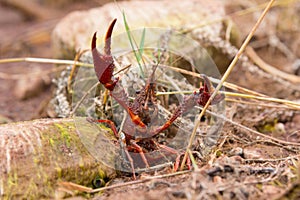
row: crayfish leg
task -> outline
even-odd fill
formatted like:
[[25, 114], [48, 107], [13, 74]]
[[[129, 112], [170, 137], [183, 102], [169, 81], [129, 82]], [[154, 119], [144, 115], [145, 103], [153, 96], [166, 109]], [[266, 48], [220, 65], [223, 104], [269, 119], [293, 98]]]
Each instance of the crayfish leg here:
[[148, 169], [150, 167], [146, 157], [141, 146], [139, 146], [136, 142], [132, 140], [130, 143], [131, 145], [130, 149], [131, 148], [137, 151], [138, 151], [138, 152], [140, 155], [142, 159], [145, 164], [145, 165]]
[[134, 181], [135, 179], [136, 181], [136, 178], [134, 164], [133, 160], [131, 156], [125, 146], [123, 150], [125, 151], [125, 152], [130, 164], [132, 171]]
[[91, 123], [105, 123], [109, 125], [114, 134], [117, 139], [119, 138], [118, 133], [118, 132], [115, 125], [113, 121], [105, 119], [95, 119], [90, 117], [89, 116], [86, 120]]
[[[178, 155], [177, 156], [175, 160], [174, 166], [174, 170], [175, 172], [177, 171], [179, 167], [181, 155], [182, 156], [185, 154], [183, 153], [179, 153], [174, 149], [165, 145], [159, 144], [158, 145], [159, 147], [165, 150], [170, 153]], [[191, 162], [189, 156], [186, 161], [186, 164], [189, 170], [191, 169]]]

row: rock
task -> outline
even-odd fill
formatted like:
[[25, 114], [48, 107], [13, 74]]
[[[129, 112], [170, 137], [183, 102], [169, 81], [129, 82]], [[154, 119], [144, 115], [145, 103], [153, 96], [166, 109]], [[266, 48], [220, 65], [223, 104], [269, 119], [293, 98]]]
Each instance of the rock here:
[[[77, 120], [74, 124], [74, 119], [43, 119], [25, 122], [10, 123], [4, 125], [0, 125], [0, 199], [51, 199], [55, 196], [59, 181], [66, 181], [89, 186], [95, 178], [110, 178], [115, 175], [115, 170], [107, 167], [96, 160], [85, 147], [75, 127], [81, 121]], [[108, 130], [99, 129], [99, 134], [100, 132]], [[82, 118], [84, 123], [86, 118]]]
[[7, 123], [12, 122], [12, 120], [0, 114], [0, 124], [6, 124]]
[[263, 159], [263, 155], [260, 149], [254, 148], [248, 147], [250, 148], [245, 148], [244, 151], [244, 158], [247, 159]]
[[[17, 81], [13, 91], [16, 98], [20, 100], [24, 100], [29, 98], [34, 97], [40, 94], [50, 83], [50, 78], [47, 76], [42, 76], [38, 74], [35, 76], [27, 76], [18, 80]], [[37, 68], [33, 70], [39, 73], [42, 73], [42, 70]]]
[[240, 147], [236, 147], [232, 149], [231, 149], [229, 153], [229, 156], [242, 156], [243, 154], [243, 149]]
[[[223, 18], [225, 15], [225, 10], [222, 1], [188, 0], [190, 1], [174, 0], [173, 1], [165, 0], [163, 1], [128, 1], [115, 3], [115, 2], [107, 4], [102, 7], [96, 8], [86, 11], [77, 11], [71, 13], [61, 20], [54, 30], [52, 36], [52, 41], [54, 53], [56, 57], [66, 59], [66, 58], [73, 59], [76, 51], [90, 48], [91, 37], [96, 30], [98, 38], [103, 38], [107, 28], [112, 19], [117, 18], [118, 22], [114, 29], [114, 35], [126, 32], [123, 23], [122, 11], [124, 11], [131, 30], [138, 28], [149, 27], [160, 27], [167, 28], [176, 27], [176, 29], [185, 28], [193, 28], [198, 25], [203, 24], [207, 21]], [[220, 21], [215, 23], [207, 23], [209, 24], [203, 27], [209, 29], [210, 34], [219, 36], [222, 28], [222, 23]]]

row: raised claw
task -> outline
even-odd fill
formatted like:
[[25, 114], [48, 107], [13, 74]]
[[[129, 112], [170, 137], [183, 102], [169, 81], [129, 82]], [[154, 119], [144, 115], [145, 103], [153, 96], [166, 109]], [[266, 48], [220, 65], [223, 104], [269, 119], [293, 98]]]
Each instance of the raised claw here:
[[117, 19], [114, 19], [111, 23], [106, 33], [105, 40], [104, 51], [102, 55], [96, 48], [96, 43], [97, 37], [95, 32], [92, 39], [91, 46], [92, 53], [94, 64], [94, 68], [99, 81], [110, 91], [110, 95], [127, 111], [130, 117], [135, 124], [143, 128], [147, 127], [142, 121], [138, 115], [134, 113], [134, 111], [129, 107], [128, 102], [128, 98], [127, 94], [122, 86], [118, 82], [119, 78], [113, 77], [113, 72], [115, 67], [113, 58], [111, 54], [111, 37], [113, 29]]
[[112, 55], [111, 54], [111, 37], [112, 31], [117, 19], [114, 19], [111, 23], [108, 29], [105, 38], [104, 54], [99, 53], [96, 47], [96, 42], [97, 38], [96, 35], [96, 31], [93, 36], [91, 45], [92, 53], [94, 64], [94, 68], [99, 81], [109, 90], [112, 91], [118, 81], [118, 78], [114, 78], [113, 75], [114, 67], [115, 67]]

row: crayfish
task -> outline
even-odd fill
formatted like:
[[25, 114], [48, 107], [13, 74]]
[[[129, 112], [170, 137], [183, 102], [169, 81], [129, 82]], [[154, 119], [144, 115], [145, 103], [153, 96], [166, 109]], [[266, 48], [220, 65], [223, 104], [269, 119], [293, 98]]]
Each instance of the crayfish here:
[[[159, 134], [168, 129], [177, 118], [187, 111], [197, 105], [204, 106], [210, 97], [212, 92], [214, 89], [210, 81], [206, 75], [202, 75], [204, 82], [203, 87], [191, 94], [184, 96], [183, 101], [175, 110], [164, 124], [154, 127], [150, 119], [155, 119], [158, 114], [156, 91], [156, 85], [154, 81], [155, 72], [159, 64], [153, 64], [151, 73], [148, 78], [144, 87], [139, 91], [134, 99], [130, 101], [127, 93], [120, 83], [120, 78], [113, 75], [115, 67], [114, 59], [111, 53], [111, 36], [116, 20], [115, 18], [111, 23], [106, 33], [104, 47], [104, 52], [100, 53], [96, 48], [96, 32], [94, 33], [91, 44], [92, 55], [94, 64], [94, 69], [99, 82], [108, 90], [111, 97], [120, 105], [124, 108], [127, 113], [127, 117], [124, 122], [121, 134], [119, 134], [115, 125], [113, 122], [107, 119], [90, 119], [90, 121], [100, 123], [105, 123], [110, 126], [115, 136], [120, 142], [120, 146], [130, 166], [134, 179], [135, 177], [135, 166], [141, 166], [141, 162], [144, 167], [149, 168], [149, 155], [147, 158], [147, 153], [152, 151], [159, 150], [166, 152], [166, 154], [175, 154], [176, 158], [174, 166], [174, 170], [178, 169], [181, 154], [174, 149], [166, 145], [160, 143], [154, 138]], [[212, 102], [211, 104], [216, 104], [224, 99], [224, 95], [218, 94]], [[140, 165], [136, 164], [137, 161], [130, 155], [130, 151], [138, 154], [140, 161]], [[189, 160], [187, 160], [186, 166], [190, 168]]]

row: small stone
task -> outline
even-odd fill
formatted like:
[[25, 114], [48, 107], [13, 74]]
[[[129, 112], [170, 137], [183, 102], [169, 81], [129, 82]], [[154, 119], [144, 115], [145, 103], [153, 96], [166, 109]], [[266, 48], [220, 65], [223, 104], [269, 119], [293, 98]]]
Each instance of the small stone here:
[[258, 149], [245, 148], [244, 151], [244, 158], [247, 159], [258, 159], [262, 158], [262, 154], [260, 150]]
[[275, 130], [273, 130], [277, 133], [285, 134], [286, 132], [285, 125], [282, 123], [279, 123], [275, 124], [275, 128], [274, 126]]
[[234, 148], [229, 152], [229, 156], [242, 156], [243, 154], [243, 149], [240, 147], [236, 147]]
[[213, 182], [217, 184], [219, 184], [223, 183], [223, 181], [221, 177], [219, 176], [214, 176], [213, 178]]

